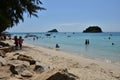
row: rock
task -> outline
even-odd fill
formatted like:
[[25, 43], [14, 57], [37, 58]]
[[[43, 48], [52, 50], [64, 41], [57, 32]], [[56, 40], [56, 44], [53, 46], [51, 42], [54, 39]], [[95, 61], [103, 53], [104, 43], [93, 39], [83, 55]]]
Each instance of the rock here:
[[4, 57], [3, 59], [0, 55], [0, 64], [3, 66], [7, 65], [7, 62]]
[[6, 54], [3, 50], [0, 50], [0, 56], [5, 57], [5, 53]]
[[58, 72], [56, 73], [47, 79], [48, 80], [77, 80], [75, 78], [67, 74], [67, 73]]
[[8, 43], [0, 42], [0, 44], [2, 47], [9, 46], [9, 44]]
[[27, 67], [31, 66], [30, 65], [30, 63], [26, 61], [14, 60], [9, 60], [8, 63], [8, 65], [15, 65], [16, 66], [23, 65]]
[[36, 73], [40, 73], [44, 72], [44, 67], [39, 65], [36, 65], [34, 69], [34, 70]]
[[13, 55], [13, 56], [20, 55], [20, 53], [16, 53], [14, 54]]
[[10, 72], [11, 70], [12, 74], [17, 74], [18, 76], [18, 72], [16, 70], [14, 65], [11, 65], [10, 68]]
[[67, 69], [60, 69], [56, 71], [56, 69], [54, 74], [53, 74], [48, 78], [45, 80], [76, 80], [78, 77], [71, 73], [69, 73]]
[[112, 71], [110, 71], [111, 76], [116, 78], [119, 79], [120, 79], [120, 73], [116, 73]]
[[32, 77], [33, 75], [33, 73], [29, 72], [31, 71], [26, 70], [22, 72], [21, 76], [24, 77]]
[[18, 60], [27, 61], [31, 64], [29, 65], [32, 65], [36, 63], [36, 61], [30, 56], [20, 54], [17, 58]]
[[17, 74], [17, 75], [22, 73], [23, 71], [27, 69], [28, 68], [24, 65], [10, 65], [10, 70], [12, 73], [13, 74]]
[[2, 50], [7, 53], [8, 52], [12, 52], [13, 51], [13, 47], [3, 47], [1, 48], [0, 49], [1, 50]]
[[102, 31], [102, 29], [100, 27], [96, 26], [91, 26], [87, 28], [85, 28], [87, 29], [82, 32], [84, 33], [101, 33]]
[[53, 29], [49, 31], [47, 32], [58, 32], [58, 30], [57, 29]]

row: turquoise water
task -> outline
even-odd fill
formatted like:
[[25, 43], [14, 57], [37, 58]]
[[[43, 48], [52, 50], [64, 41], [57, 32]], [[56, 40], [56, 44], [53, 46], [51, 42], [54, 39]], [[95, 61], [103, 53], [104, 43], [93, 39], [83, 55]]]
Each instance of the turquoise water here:
[[[13, 33], [13, 36], [18, 35], [18, 36], [22, 36], [23, 37], [25, 42], [33, 44], [39, 46], [55, 48], [55, 44], [58, 43], [60, 47], [60, 50], [63, 51], [70, 52], [68, 53], [80, 55], [91, 58], [96, 59], [108, 61], [112, 62], [116, 62], [120, 63], [120, 32], [113, 32], [97, 33], [80, 33], [78, 32], [74, 33], [70, 32], [64, 33], [60, 32], [62, 33], [51, 33], [51, 36], [46, 37], [48, 36], [44, 35], [47, 33], [31, 33], [29, 34], [35, 35], [39, 37], [38, 39], [33, 40], [33, 37], [25, 38], [24, 38], [26, 34], [27, 33]], [[89, 45], [85, 45], [85, 39], [89, 39], [90, 43]], [[114, 43], [114, 45], [111, 44]]]

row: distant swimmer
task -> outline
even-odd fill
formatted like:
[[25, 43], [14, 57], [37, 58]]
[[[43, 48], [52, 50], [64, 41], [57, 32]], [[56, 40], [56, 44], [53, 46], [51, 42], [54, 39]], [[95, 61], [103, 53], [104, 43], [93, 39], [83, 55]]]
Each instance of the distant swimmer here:
[[114, 45], [114, 43], [111, 44]]
[[108, 37], [109, 41], [111, 38], [112, 37]]

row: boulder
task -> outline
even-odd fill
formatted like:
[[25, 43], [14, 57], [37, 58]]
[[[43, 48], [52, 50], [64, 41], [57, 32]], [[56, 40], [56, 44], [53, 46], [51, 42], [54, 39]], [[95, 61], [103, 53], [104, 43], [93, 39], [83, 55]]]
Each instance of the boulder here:
[[0, 45], [3, 47], [10, 46], [8, 43], [0, 42]]
[[7, 65], [7, 62], [4, 57], [3, 59], [0, 55], [0, 64], [3, 66]]
[[8, 52], [12, 52], [13, 51], [13, 47], [3, 47], [1, 48], [0, 49], [1, 50], [2, 50], [7, 53]]
[[18, 76], [18, 72], [16, 70], [14, 65], [11, 65], [9, 70], [13, 73], [11, 74], [17, 74]]
[[58, 72], [48, 78], [47, 80], [77, 80], [75, 78], [70, 76], [70, 75], [64, 73]]
[[29, 65], [32, 65], [36, 63], [36, 61], [30, 56], [25, 55], [21, 54], [17, 57], [18, 60], [27, 61], [31, 64]]
[[64, 70], [60, 70], [55, 73], [52, 75], [47, 79], [45, 80], [76, 80], [76, 78], [79, 78], [73, 74], [68, 72], [67, 69], [62, 69]]
[[33, 75], [33, 73], [27, 70], [24, 70], [21, 75], [23, 77], [32, 77]]
[[40, 73], [44, 72], [44, 67], [40, 65], [36, 65], [34, 69], [34, 70], [36, 73]]
[[0, 55], [1, 57], [5, 57], [5, 53], [6, 54], [3, 50], [0, 50]]
[[12, 73], [13, 74], [17, 74], [17, 75], [22, 73], [24, 73], [22, 72], [28, 68], [24, 65], [17, 65], [13, 64], [15, 65], [10, 65], [10, 70]]

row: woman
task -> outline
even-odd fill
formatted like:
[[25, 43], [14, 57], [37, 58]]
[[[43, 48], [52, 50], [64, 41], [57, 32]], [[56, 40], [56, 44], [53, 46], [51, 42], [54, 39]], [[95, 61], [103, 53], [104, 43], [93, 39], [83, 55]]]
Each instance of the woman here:
[[18, 40], [19, 45], [20, 49], [22, 49], [22, 45], [23, 41], [22, 37], [20, 36]]

